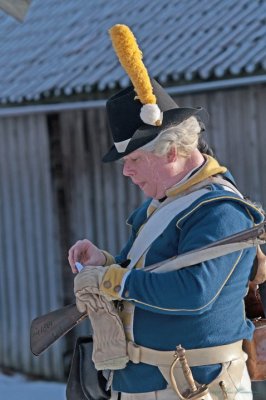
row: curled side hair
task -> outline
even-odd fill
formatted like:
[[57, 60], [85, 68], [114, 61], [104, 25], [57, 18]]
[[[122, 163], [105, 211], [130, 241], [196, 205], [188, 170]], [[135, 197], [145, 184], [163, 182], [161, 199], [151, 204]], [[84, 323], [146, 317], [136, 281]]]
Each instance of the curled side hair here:
[[172, 146], [175, 146], [177, 150], [179, 155], [186, 157], [191, 154], [193, 150], [197, 148], [199, 139], [199, 135], [201, 128], [196, 118], [192, 116], [181, 123], [177, 125], [171, 127], [163, 131], [152, 141], [142, 147], [142, 149], [153, 152], [158, 155], [165, 155], [169, 151]]
[[214, 156], [214, 152], [213, 150], [204, 139], [200, 136], [199, 138], [198, 145], [198, 150], [202, 153], [209, 155], [213, 157]]

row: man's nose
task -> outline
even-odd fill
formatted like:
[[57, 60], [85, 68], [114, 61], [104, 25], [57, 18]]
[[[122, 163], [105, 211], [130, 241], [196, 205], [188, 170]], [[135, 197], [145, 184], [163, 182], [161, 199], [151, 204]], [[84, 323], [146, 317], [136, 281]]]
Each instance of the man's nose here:
[[123, 170], [123, 174], [124, 176], [128, 176], [129, 177], [134, 176], [134, 172], [133, 169], [132, 169], [127, 161], [124, 162]]

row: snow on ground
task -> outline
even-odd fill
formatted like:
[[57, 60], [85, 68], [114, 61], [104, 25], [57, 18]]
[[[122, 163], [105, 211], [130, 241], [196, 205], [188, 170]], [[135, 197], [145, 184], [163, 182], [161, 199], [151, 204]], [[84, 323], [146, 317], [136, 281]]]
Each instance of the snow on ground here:
[[27, 379], [24, 375], [16, 374], [11, 376], [2, 374], [0, 374], [0, 400], [66, 400], [65, 393], [65, 384], [61, 383], [43, 381], [31, 380]]
[[[65, 393], [65, 384], [53, 382], [32, 380], [29, 379], [23, 375], [19, 374], [9, 375], [5, 375], [0, 373], [0, 400], [66, 400]], [[260, 382], [253, 383], [254, 400], [266, 400], [266, 381]]]

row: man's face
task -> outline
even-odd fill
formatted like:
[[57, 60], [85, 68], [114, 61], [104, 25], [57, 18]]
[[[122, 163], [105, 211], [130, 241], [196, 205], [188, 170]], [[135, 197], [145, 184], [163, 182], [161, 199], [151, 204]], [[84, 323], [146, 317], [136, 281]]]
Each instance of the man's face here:
[[164, 197], [167, 184], [166, 185], [167, 177], [167, 156], [159, 156], [153, 153], [142, 150], [136, 150], [123, 158], [124, 163], [123, 172], [124, 176], [130, 177], [133, 183], [139, 186], [146, 196], [155, 198], [159, 199]]

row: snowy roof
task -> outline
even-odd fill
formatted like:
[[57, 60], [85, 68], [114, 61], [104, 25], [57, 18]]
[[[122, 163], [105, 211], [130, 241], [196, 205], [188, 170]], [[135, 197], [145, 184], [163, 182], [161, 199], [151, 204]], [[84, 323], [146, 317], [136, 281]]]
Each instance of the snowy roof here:
[[26, 100], [38, 100], [44, 96], [58, 96], [108, 90], [118, 86], [124, 87], [129, 83], [128, 78], [120, 66], [112, 48], [107, 30], [113, 25], [119, 23], [130, 25], [144, 54], [144, 61], [149, 70], [150, 74], [162, 82], [189, 83], [189, 81], [200, 81], [261, 74], [265, 74], [266, 68], [266, 0], [103, 0], [33, 0], [25, 21], [21, 24], [0, 10], [0, 102], [20, 102]]

